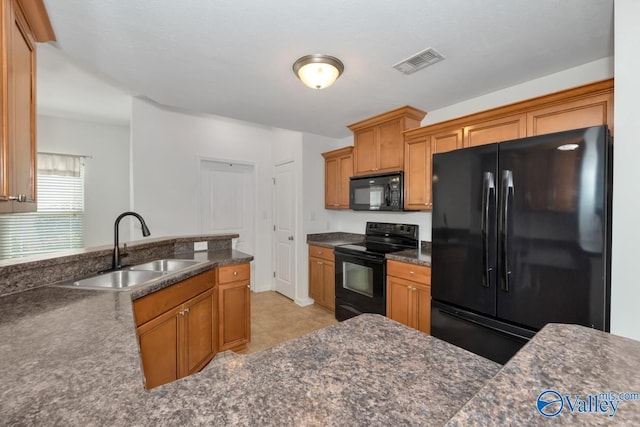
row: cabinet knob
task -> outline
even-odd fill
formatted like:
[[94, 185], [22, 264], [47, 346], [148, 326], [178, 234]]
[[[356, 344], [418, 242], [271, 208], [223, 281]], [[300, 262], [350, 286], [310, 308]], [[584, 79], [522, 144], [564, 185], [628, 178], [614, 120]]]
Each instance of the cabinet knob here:
[[27, 198], [26, 194], [20, 194], [16, 196], [10, 196], [9, 195], [8, 200], [11, 200], [19, 202], [26, 202]]
[[184, 313], [189, 313], [190, 312], [190, 308], [185, 308], [184, 311]]
[[324, 264], [320, 261], [317, 261], [317, 265], [318, 263], [319, 265]]
[[233, 274], [234, 276], [238, 276], [238, 271], [234, 271]]
[[414, 275], [415, 274], [414, 271], [409, 271], [410, 276], [411, 275]]
[[250, 289], [250, 284], [248, 284], [247, 287], [248, 288]]

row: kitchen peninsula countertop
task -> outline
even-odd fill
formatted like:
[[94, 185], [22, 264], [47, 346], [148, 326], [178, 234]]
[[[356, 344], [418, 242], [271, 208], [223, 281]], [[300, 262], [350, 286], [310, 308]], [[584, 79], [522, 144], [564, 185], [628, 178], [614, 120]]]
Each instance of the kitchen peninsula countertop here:
[[[535, 412], [535, 398], [544, 388], [557, 388], [566, 393], [596, 393], [606, 390], [637, 392], [640, 388], [640, 343], [581, 327], [549, 324], [500, 371], [500, 365], [378, 315], [365, 314], [255, 354], [226, 357], [214, 361], [200, 373], [148, 391], [144, 390], [130, 295], [126, 292], [89, 291], [51, 287], [44, 287], [0, 297], [0, 377], [4, 380], [0, 398], [1, 423], [33, 425], [379, 425], [435, 425], [534, 424], [547, 421]], [[640, 402], [623, 402], [614, 420], [632, 424], [640, 423]], [[603, 415], [581, 414], [575, 418], [562, 413], [556, 421], [571, 423], [607, 422]]]
[[333, 425], [382, 425], [417, 422], [443, 424], [498, 371], [499, 365], [377, 315], [364, 315], [255, 354], [226, 358], [214, 362], [200, 373], [149, 391], [144, 390], [130, 295], [126, 292], [90, 291], [52, 287], [39, 288], [0, 297], [0, 376], [3, 380], [0, 402], [1, 423], [35, 425], [55, 424], [74, 425]]

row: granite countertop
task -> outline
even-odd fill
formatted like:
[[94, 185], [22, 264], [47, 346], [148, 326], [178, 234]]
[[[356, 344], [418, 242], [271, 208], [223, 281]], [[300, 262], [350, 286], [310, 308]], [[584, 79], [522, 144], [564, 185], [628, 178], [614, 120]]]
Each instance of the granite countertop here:
[[[581, 326], [557, 324], [548, 324], [502, 368], [500, 372], [477, 393], [449, 422], [448, 426], [523, 425], [615, 425], [640, 426], [640, 342]], [[610, 405], [602, 403], [602, 396], [598, 396], [605, 413], [580, 413], [576, 408], [595, 409], [595, 404], [581, 404], [576, 402], [576, 394], [583, 400], [595, 402], [590, 396], [611, 393], [635, 393], [635, 399], [630, 401], [634, 396], [625, 396], [625, 401], [617, 401], [617, 409], [614, 416]], [[546, 390], [553, 390], [565, 399], [560, 413], [555, 417], [548, 419], [541, 415], [536, 408], [537, 397]], [[554, 414], [561, 406], [557, 403], [549, 406], [547, 414]], [[543, 398], [548, 401], [556, 395], [551, 393]], [[577, 410], [573, 413], [566, 397]]]
[[3, 379], [0, 403], [1, 423], [35, 425], [49, 424], [80, 425], [338, 425], [443, 424], [498, 371], [499, 365], [378, 315], [364, 315], [255, 354], [224, 358], [211, 364], [200, 373], [148, 391], [144, 390], [130, 295], [126, 292], [87, 291], [54, 287], [44, 287], [0, 297], [0, 375]]
[[[200, 373], [148, 391], [144, 390], [130, 292], [87, 291], [54, 287], [43, 287], [0, 297], [0, 375], [3, 386], [0, 395], [1, 423], [11, 425], [355, 425], [512, 425], [534, 425], [549, 422], [536, 411], [536, 398], [545, 389], [556, 389], [558, 393], [583, 396], [611, 391], [637, 393], [640, 389], [640, 343], [579, 326], [548, 325], [503, 367], [459, 348], [378, 315], [365, 314], [258, 353], [223, 357], [215, 360]], [[613, 420], [602, 414], [571, 414], [567, 408], [553, 421], [565, 424], [607, 424]], [[613, 422], [629, 425], [640, 425], [640, 402], [620, 402]]]
[[356, 244], [364, 242], [364, 235], [360, 234], [341, 232], [328, 232], [326, 233], [307, 234], [307, 243], [313, 245], [325, 247], [333, 249], [336, 246], [350, 244]]
[[426, 266], [431, 268], [431, 251], [430, 247], [422, 247], [418, 249], [411, 249], [397, 252], [389, 253], [385, 255], [386, 259], [391, 260], [408, 263]]

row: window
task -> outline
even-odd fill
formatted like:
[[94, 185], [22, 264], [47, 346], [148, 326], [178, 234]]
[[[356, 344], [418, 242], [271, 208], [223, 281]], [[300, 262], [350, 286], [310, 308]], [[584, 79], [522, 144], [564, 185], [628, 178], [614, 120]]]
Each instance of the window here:
[[52, 252], [67, 249], [80, 248], [84, 247], [84, 157], [58, 154], [38, 153], [37, 190], [37, 212], [0, 215], [0, 259], [12, 258]]

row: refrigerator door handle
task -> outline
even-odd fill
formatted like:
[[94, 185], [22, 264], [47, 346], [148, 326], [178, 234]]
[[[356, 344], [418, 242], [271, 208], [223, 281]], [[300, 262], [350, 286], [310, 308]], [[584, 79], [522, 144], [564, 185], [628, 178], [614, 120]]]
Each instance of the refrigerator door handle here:
[[511, 170], [502, 170], [501, 189], [501, 204], [500, 229], [501, 243], [502, 265], [502, 271], [500, 283], [501, 290], [507, 292], [509, 291], [509, 286], [511, 271], [509, 263], [509, 229], [510, 223], [509, 221], [510, 209], [513, 199], [514, 192], [513, 173]]
[[492, 266], [490, 265], [489, 240], [489, 209], [492, 198], [492, 194], [495, 190], [494, 175], [490, 172], [484, 172], [483, 175], [482, 212], [482, 223], [481, 227], [482, 243], [482, 252], [483, 274], [482, 286], [488, 288], [490, 287], [490, 277], [493, 270]]

